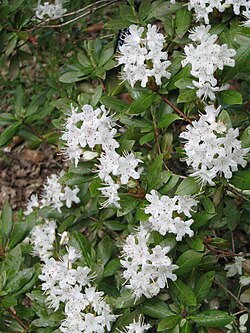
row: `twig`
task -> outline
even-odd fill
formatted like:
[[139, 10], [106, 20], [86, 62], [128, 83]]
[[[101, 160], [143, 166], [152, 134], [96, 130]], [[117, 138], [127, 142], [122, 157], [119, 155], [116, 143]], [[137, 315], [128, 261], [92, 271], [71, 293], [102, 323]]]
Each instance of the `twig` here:
[[[204, 244], [207, 248], [209, 250], [216, 255], [220, 256], [221, 257], [235, 257], [239, 256], [246, 257], [250, 257], [250, 253], [246, 253], [240, 252], [242, 253], [237, 253], [229, 251], [225, 251], [218, 249], [211, 245], [205, 242], [204, 243]], [[218, 253], [220, 254], [217, 254]]]
[[161, 96], [164, 101], [169, 105], [180, 115], [188, 122], [191, 124], [192, 124], [191, 118], [190, 120], [179, 108], [178, 108], [168, 99], [164, 96]]
[[218, 285], [221, 288], [237, 302], [246, 312], [250, 313], [250, 310], [246, 307], [245, 306], [235, 295], [222, 284], [218, 281], [219, 280], [214, 279], [214, 283]]
[[238, 190], [234, 188], [228, 184], [225, 186], [226, 190], [227, 190], [232, 193], [235, 194], [235, 195], [249, 203], [250, 203], [250, 199], [248, 198]]
[[94, 7], [90, 9], [82, 14], [70, 20], [60, 24], [45, 25], [41, 25], [41, 24], [34, 27], [35, 29], [38, 28], [59, 28], [63, 27], [80, 19], [90, 14], [95, 12], [96, 10], [107, 6], [116, 2], [121, 1], [119, 0], [112, 0], [105, 3], [104, 4], [97, 7]]
[[7, 313], [8, 311], [10, 315], [26, 330], [29, 330], [29, 327], [25, 324], [24, 324], [20, 318], [9, 308], [5, 309], [7, 310]]

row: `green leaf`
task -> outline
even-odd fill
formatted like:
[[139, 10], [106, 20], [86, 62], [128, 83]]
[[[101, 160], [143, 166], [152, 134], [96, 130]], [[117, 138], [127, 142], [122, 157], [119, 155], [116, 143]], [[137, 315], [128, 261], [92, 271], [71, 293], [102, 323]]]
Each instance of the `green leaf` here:
[[196, 297], [198, 303], [202, 303], [207, 296], [211, 288], [213, 279], [214, 279], [215, 273], [214, 271], [211, 271], [204, 274], [200, 277], [195, 285], [194, 290]]
[[250, 190], [250, 171], [246, 170], [247, 171], [239, 171], [234, 173], [232, 178], [230, 179], [230, 183], [239, 189], [244, 190]]
[[188, 323], [190, 322], [186, 322], [182, 328], [181, 329], [180, 333], [192, 333], [192, 326]]
[[1, 230], [3, 242], [3, 243], [5, 246], [7, 242], [13, 226], [12, 211], [12, 210], [8, 202], [5, 202], [2, 210], [1, 217], [2, 223]]
[[203, 197], [202, 200], [202, 204], [206, 212], [210, 214], [215, 214], [215, 208], [213, 202], [207, 197]]
[[157, 330], [159, 332], [171, 329], [175, 327], [181, 320], [181, 316], [179, 315], [171, 315], [161, 320], [158, 325]]
[[242, 145], [243, 148], [249, 148], [250, 146], [250, 126], [248, 126], [244, 131], [240, 138]]
[[147, 110], [152, 104], [156, 99], [157, 95], [154, 93], [150, 93], [152, 94], [145, 94], [141, 95], [141, 97], [132, 103], [129, 108], [129, 114], [139, 114]]
[[140, 7], [139, 8], [139, 16], [140, 20], [144, 20], [148, 15], [151, 7], [151, 0], [142, 0], [141, 3]]
[[119, 203], [121, 206], [121, 210], [120, 208], [117, 212], [117, 215], [118, 217], [123, 216], [129, 213], [139, 205], [141, 201], [140, 200], [140, 199], [134, 197], [126, 194], [121, 193], [123, 194], [120, 194], [120, 199]]
[[80, 72], [76, 71], [69, 71], [71, 72], [67, 72], [63, 74], [59, 77], [59, 81], [65, 83], [72, 83], [80, 81], [84, 79], [84, 74]]
[[18, 222], [16, 222], [13, 227], [12, 234], [11, 232], [9, 243], [9, 247], [10, 249], [14, 248], [17, 244], [24, 240], [28, 235], [37, 222], [37, 218], [36, 213], [31, 213], [24, 221]]
[[18, 273], [16, 272], [18, 272], [22, 262], [22, 254], [20, 245], [18, 245], [10, 251], [6, 256], [2, 264], [2, 268], [1, 266], [2, 271], [6, 271], [7, 278], [8, 280], [10, 279]]
[[200, 212], [193, 215], [193, 218], [195, 222], [192, 224], [192, 228], [195, 229], [196, 229], [204, 225], [211, 219], [215, 216], [216, 216], [216, 214], [212, 214], [205, 212]]
[[19, 128], [20, 128], [21, 124], [20, 121], [9, 126], [1, 133], [0, 138], [0, 148], [6, 145], [13, 137], [16, 133]]
[[111, 260], [106, 266], [104, 270], [103, 276], [104, 278], [107, 277], [114, 275], [120, 268], [121, 267], [120, 260], [118, 258], [114, 258], [116, 259]]
[[149, 168], [147, 176], [147, 192], [149, 192], [153, 189], [154, 189], [161, 179], [160, 180], [160, 175], [162, 171], [163, 156], [162, 155], [158, 155], [153, 163]]
[[125, 28], [130, 26], [131, 24], [131, 22], [130, 21], [126, 19], [120, 19], [122, 18], [118, 19], [109, 20], [109, 22], [105, 23], [104, 28], [110, 30], [117, 30]]
[[80, 64], [84, 67], [88, 68], [92, 68], [92, 65], [90, 60], [87, 56], [82, 53], [78, 53], [77, 56], [77, 58]]
[[193, 101], [197, 99], [196, 93], [195, 89], [182, 89], [184, 90], [180, 90], [180, 93], [177, 100], [177, 103], [184, 103]]
[[114, 48], [113, 47], [111, 48], [104, 48], [102, 51], [98, 61], [99, 66], [104, 66], [112, 57], [114, 52]]
[[162, 319], [174, 314], [170, 309], [168, 305], [163, 301], [160, 300], [156, 298], [154, 299], [146, 300], [143, 304], [138, 307], [138, 310], [143, 314], [151, 317], [154, 318]]
[[176, 193], [176, 195], [182, 195], [180, 196], [187, 195], [191, 195], [199, 192], [200, 188], [199, 184], [194, 180], [194, 178], [189, 177], [182, 180], [182, 181], [177, 188]]
[[97, 247], [97, 260], [103, 264], [104, 266], [108, 262], [114, 250], [114, 245], [112, 239], [107, 235], [100, 241]]
[[197, 304], [195, 293], [193, 291], [189, 286], [185, 284], [180, 280], [178, 279], [179, 280], [170, 282], [170, 290], [172, 290], [175, 295], [184, 306], [196, 306]]
[[17, 305], [17, 301], [16, 297], [11, 295], [6, 295], [8, 296], [5, 296], [1, 302], [1, 305], [5, 308], [9, 308], [14, 306]]
[[187, 250], [179, 257], [176, 263], [179, 267], [175, 272], [178, 276], [180, 276], [184, 275], [189, 272], [194, 268], [198, 266], [204, 254], [200, 252], [197, 252], [193, 250]]
[[147, 134], [141, 137], [139, 141], [140, 145], [142, 145], [146, 143], [154, 140], [155, 138], [155, 134], [151, 132], [152, 133], [147, 133]]
[[172, 113], [170, 114], [165, 114], [160, 120], [157, 125], [157, 128], [162, 129], [160, 128], [165, 128], [165, 129], [169, 127], [174, 121], [182, 119], [177, 115]]
[[96, 87], [94, 94], [92, 98], [92, 106], [95, 107], [98, 103], [102, 95], [102, 86], [100, 85]]
[[74, 232], [73, 235], [73, 236], [79, 245], [80, 248], [82, 252], [83, 256], [85, 259], [87, 264], [91, 267], [92, 263], [92, 249], [91, 245], [86, 237], [82, 234], [78, 232]]
[[248, 61], [250, 52], [249, 45], [247, 44], [240, 47], [240, 48], [236, 50], [237, 53], [235, 57], [234, 56], [235, 62], [235, 66], [233, 67], [225, 67], [221, 74], [222, 83], [228, 82], [231, 79], [237, 74], [243, 71], [245, 66]]
[[216, 328], [223, 327], [228, 324], [232, 322], [235, 318], [234, 316], [230, 316], [227, 312], [218, 310], [208, 310], [191, 317], [192, 321], [202, 326], [207, 327]]
[[234, 90], [228, 90], [226, 91], [222, 91], [218, 93], [218, 94], [221, 104], [233, 105], [238, 104], [242, 104], [242, 95], [238, 92]]
[[192, 13], [186, 8], [182, 8], [176, 11], [176, 20], [175, 18], [176, 25], [176, 34], [181, 37], [186, 33], [191, 23], [192, 19]]
[[28, 268], [21, 271], [17, 273], [15, 277], [7, 283], [4, 289], [5, 291], [6, 289], [7, 293], [14, 293], [21, 289], [22, 288], [30, 281], [33, 276], [35, 272], [35, 268], [33, 266], [32, 268]]
[[182, 4], [180, 3], [171, 4], [171, 3], [164, 1], [166, 0], [161, 0], [159, 1], [154, 1], [151, 6], [148, 16], [148, 19], [153, 18], [161, 19], [164, 20], [165, 16], [169, 14], [175, 13], [178, 9], [182, 7]]

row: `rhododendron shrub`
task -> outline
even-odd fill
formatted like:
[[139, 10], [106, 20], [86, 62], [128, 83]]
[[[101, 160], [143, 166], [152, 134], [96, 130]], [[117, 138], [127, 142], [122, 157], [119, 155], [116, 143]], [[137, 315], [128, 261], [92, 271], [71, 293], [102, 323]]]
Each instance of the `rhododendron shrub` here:
[[[0, 145], [3, 156], [18, 142], [38, 150], [40, 145], [54, 145], [62, 158], [59, 173], [50, 173], [39, 191], [34, 191], [21, 210], [13, 212], [8, 201], [3, 204], [0, 221], [0, 332], [91, 333], [121, 332], [128, 333], [159, 332], [181, 333], [248, 332], [250, 265], [248, 245], [250, 200], [250, 173], [248, 167], [250, 144], [249, 103], [249, 58], [250, 54], [249, 1], [172, 1], [162, 0], [122, 1], [116, 0], [87, 3], [64, 1], [4, 1], [0, 2], [0, 16], [3, 22], [0, 28], [1, 54], [3, 69], [4, 92], [11, 104], [0, 115]], [[34, 75], [27, 75], [35, 62]]]

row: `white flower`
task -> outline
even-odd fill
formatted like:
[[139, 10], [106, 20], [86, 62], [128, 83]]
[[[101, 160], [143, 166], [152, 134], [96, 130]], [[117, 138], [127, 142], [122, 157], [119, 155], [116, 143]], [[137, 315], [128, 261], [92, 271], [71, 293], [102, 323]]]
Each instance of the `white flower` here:
[[245, 7], [245, 9], [249, 8], [250, 6], [249, 0], [225, 0], [225, 5], [231, 5], [233, 6], [233, 10], [236, 15], [239, 15], [240, 13], [240, 9], [241, 7]]
[[65, 231], [59, 236], [61, 236], [60, 243], [60, 245], [67, 245], [69, 240], [69, 236], [67, 231]]
[[227, 129], [225, 125], [221, 121], [216, 121], [216, 117], [220, 111], [220, 107], [216, 109], [213, 105], [205, 107], [206, 114], [203, 114], [198, 121], [193, 121], [192, 124], [187, 126], [187, 131], [181, 133], [180, 137], [186, 140], [184, 147], [186, 154], [186, 163], [193, 168], [192, 177], [197, 177], [204, 184], [208, 183], [212, 186], [216, 185], [213, 180], [217, 175], [223, 175], [226, 179], [230, 179], [233, 172], [238, 170], [238, 165], [245, 167], [247, 163], [244, 159], [244, 157], [249, 150], [242, 148], [241, 143], [237, 138], [239, 134], [238, 129]]
[[229, 49], [226, 44], [221, 45], [215, 44], [219, 36], [209, 34], [210, 25], [206, 26], [202, 25], [191, 30], [189, 37], [197, 45], [189, 44], [185, 46], [184, 51], [187, 57], [182, 62], [182, 66], [186, 66], [187, 64], [191, 64], [191, 74], [199, 80], [197, 81], [193, 81], [193, 85], [198, 88], [196, 93], [198, 98], [205, 99], [209, 98], [212, 100], [216, 99], [214, 93], [224, 88], [217, 87], [217, 80], [214, 75], [218, 69], [222, 70], [226, 66], [235, 67], [235, 60], [231, 58], [237, 53], [234, 49]]
[[61, 200], [66, 201], [66, 206], [69, 208], [71, 208], [73, 202], [77, 204], [81, 201], [80, 200], [77, 196], [77, 194], [80, 190], [75, 185], [75, 187], [72, 191], [70, 187], [66, 186], [65, 186], [63, 195], [61, 196]]
[[121, 207], [118, 201], [120, 200], [118, 193], [118, 190], [120, 186], [112, 181], [110, 181], [110, 183], [99, 189], [104, 197], [107, 197], [107, 200], [101, 205], [104, 207], [112, 206], [113, 205], [118, 208], [120, 208]]
[[59, 181], [59, 180], [64, 174], [63, 170], [58, 176], [54, 174], [49, 177], [47, 177], [47, 181], [45, 185], [44, 184], [44, 189], [42, 194], [41, 207], [47, 206], [51, 206], [61, 212], [61, 207], [63, 207], [64, 203], [63, 201], [67, 201], [65, 203], [68, 208], [72, 207], [72, 202], [76, 203], [76, 204], [80, 202], [80, 200], [77, 196], [77, 194], [80, 190], [76, 185], [73, 190], [70, 187], [61, 185]]
[[239, 319], [239, 332], [242, 333], [247, 333], [247, 327], [244, 325], [247, 323], [248, 319], [248, 314], [243, 314]]
[[225, 270], [227, 270], [227, 277], [231, 277], [235, 275], [236, 274], [242, 275], [242, 262], [246, 260], [243, 257], [239, 256], [238, 256], [234, 258], [235, 262], [231, 264], [227, 264], [225, 267]]
[[36, 226], [32, 229], [31, 234], [30, 240], [32, 245], [33, 245], [33, 249], [31, 254], [34, 256], [38, 256], [39, 257], [41, 261], [46, 261], [49, 257], [53, 255], [54, 248], [53, 244], [55, 240], [55, 236], [56, 222], [53, 220], [46, 220], [45, 223]]
[[55, 19], [60, 18], [63, 14], [67, 12], [67, 9], [65, 9], [64, 10], [63, 5], [61, 0], [55, 0], [55, 3], [53, 4], [48, 2], [44, 2], [43, 5], [41, 0], [39, 0], [37, 5], [36, 12], [36, 17], [41, 20], [42, 20], [47, 17], [51, 19]]
[[140, 316], [138, 321], [137, 321], [134, 319], [133, 323], [130, 323], [127, 327], [126, 325], [124, 329], [125, 333], [143, 333], [151, 327], [149, 324], [144, 324], [144, 320], [143, 320], [142, 316]]
[[[192, 237], [195, 233], [189, 228], [193, 222], [192, 218], [186, 222], [182, 216], [191, 217], [192, 206], [196, 206], [198, 202], [190, 196], [175, 196], [171, 198], [165, 195], [160, 197], [158, 193], [154, 190], [153, 190], [148, 194], [147, 193], [146, 198], [151, 204], [145, 208], [145, 213], [151, 215], [148, 220], [149, 224], [145, 225], [146, 229], [158, 231], [161, 235], [165, 235], [168, 233], [172, 233], [176, 234], [176, 240], [180, 242], [186, 234]], [[181, 215], [177, 217], [177, 213]]]
[[24, 211], [24, 215], [28, 215], [33, 212], [33, 208], [38, 208], [40, 206], [37, 194], [32, 194], [31, 197], [30, 197], [26, 207], [26, 210]]
[[242, 13], [246, 19], [246, 21], [242, 22], [242, 26], [247, 27], [249, 28], [250, 26], [250, 9], [249, 7], [246, 11], [242, 11], [244, 12]]
[[172, 264], [170, 258], [166, 255], [170, 249], [169, 247], [162, 247], [158, 245], [151, 250], [147, 244], [148, 236], [146, 230], [141, 229], [137, 234], [128, 236], [124, 245], [122, 253], [122, 258], [121, 263], [124, 269], [123, 275], [126, 280], [126, 288], [131, 289], [136, 300], [144, 294], [147, 298], [151, 298], [159, 293], [161, 288], [164, 288], [167, 284], [167, 278], [174, 281], [177, 279], [176, 275], [171, 272], [179, 267]]
[[123, 45], [119, 49], [121, 54], [118, 58], [118, 64], [124, 65], [123, 70], [124, 71], [123, 76], [126, 81], [127, 79], [133, 88], [136, 81], [141, 81], [141, 86], [145, 87], [150, 77], [154, 77], [157, 85], [161, 85], [161, 81], [163, 77], [170, 78], [171, 74], [166, 70], [170, 64], [167, 53], [162, 51], [164, 42], [164, 36], [160, 33], [157, 32], [157, 27], [149, 24], [147, 27], [147, 31], [145, 36], [143, 36], [145, 28], [134, 25], [129, 26], [129, 33], [125, 36]]
[[250, 276], [246, 276], [244, 275], [240, 277], [240, 285], [243, 286], [248, 286], [250, 283]]

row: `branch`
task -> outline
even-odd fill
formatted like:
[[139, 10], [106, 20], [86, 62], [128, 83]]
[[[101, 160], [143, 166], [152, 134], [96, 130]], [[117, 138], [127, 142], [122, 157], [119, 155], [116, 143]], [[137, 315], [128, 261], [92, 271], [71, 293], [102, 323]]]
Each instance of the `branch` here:
[[29, 327], [25, 324], [24, 324], [20, 318], [9, 308], [7, 308], [6, 311], [20, 324], [25, 330], [29, 330]]
[[164, 96], [161, 96], [164, 101], [169, 105], [181, 116], [188, 122], [191, 124], [192, 124], [191, 118], [190, 120], [179, 108], [178, 108], [169, 100]]
[[238, 190], [231, 186], [231, 185], [228, 184], [225, 186], [226, 190], [227, 190], [232, 193], [239, 197], [240, 198], [248, 202], [249, 203], [250, 203], [250, 199], [243, 194]]
[[[66, 17], [67, 16], [71, 16], [81, 12], [85, 12], [84, 13], [68, 21], [64, 22], [60, 24], [56, 24], [46, 25], [44, 23], [52, 21], [51, 19], [47, 20], [46, 20], [42, 22], [27, 31], [30, 31], [41, 28], [59, 28], [63, 27], [80, 19], [90, 14], [95, 12], [98, 9], [103, 8], [107, 6], [116, 2], [121, 1], [119, 0], [113, 0], [109, 1], [105, 0], [100, 0], [93, 4], [87, 6], [74, 12], [67, 13], [61, 16], [60, 18]], [[95, 6], [103, 2], [105, 2], [101, 5], [99, 6]], [[85, 10], [88, 9], [87, 11]]]
[[219, 280], [214, 279], [214, 283], [218, 285], [221, 288], [237, 302], [246, 312], [250, 313], [250, 310], [246, 307], [245, 306], [235, 295], [222, 284], [218, 281]]
[[246, 257], [250, 257], [250, 253], [246, 253], [240, 252], [242, 253], [237, 253], [230, 251], [225, 251], [218, 249], [211, 245], [205, 242], [204, 243], [204, 244], [210, 252], [221, 257], [235, 257], [239, 256]]

